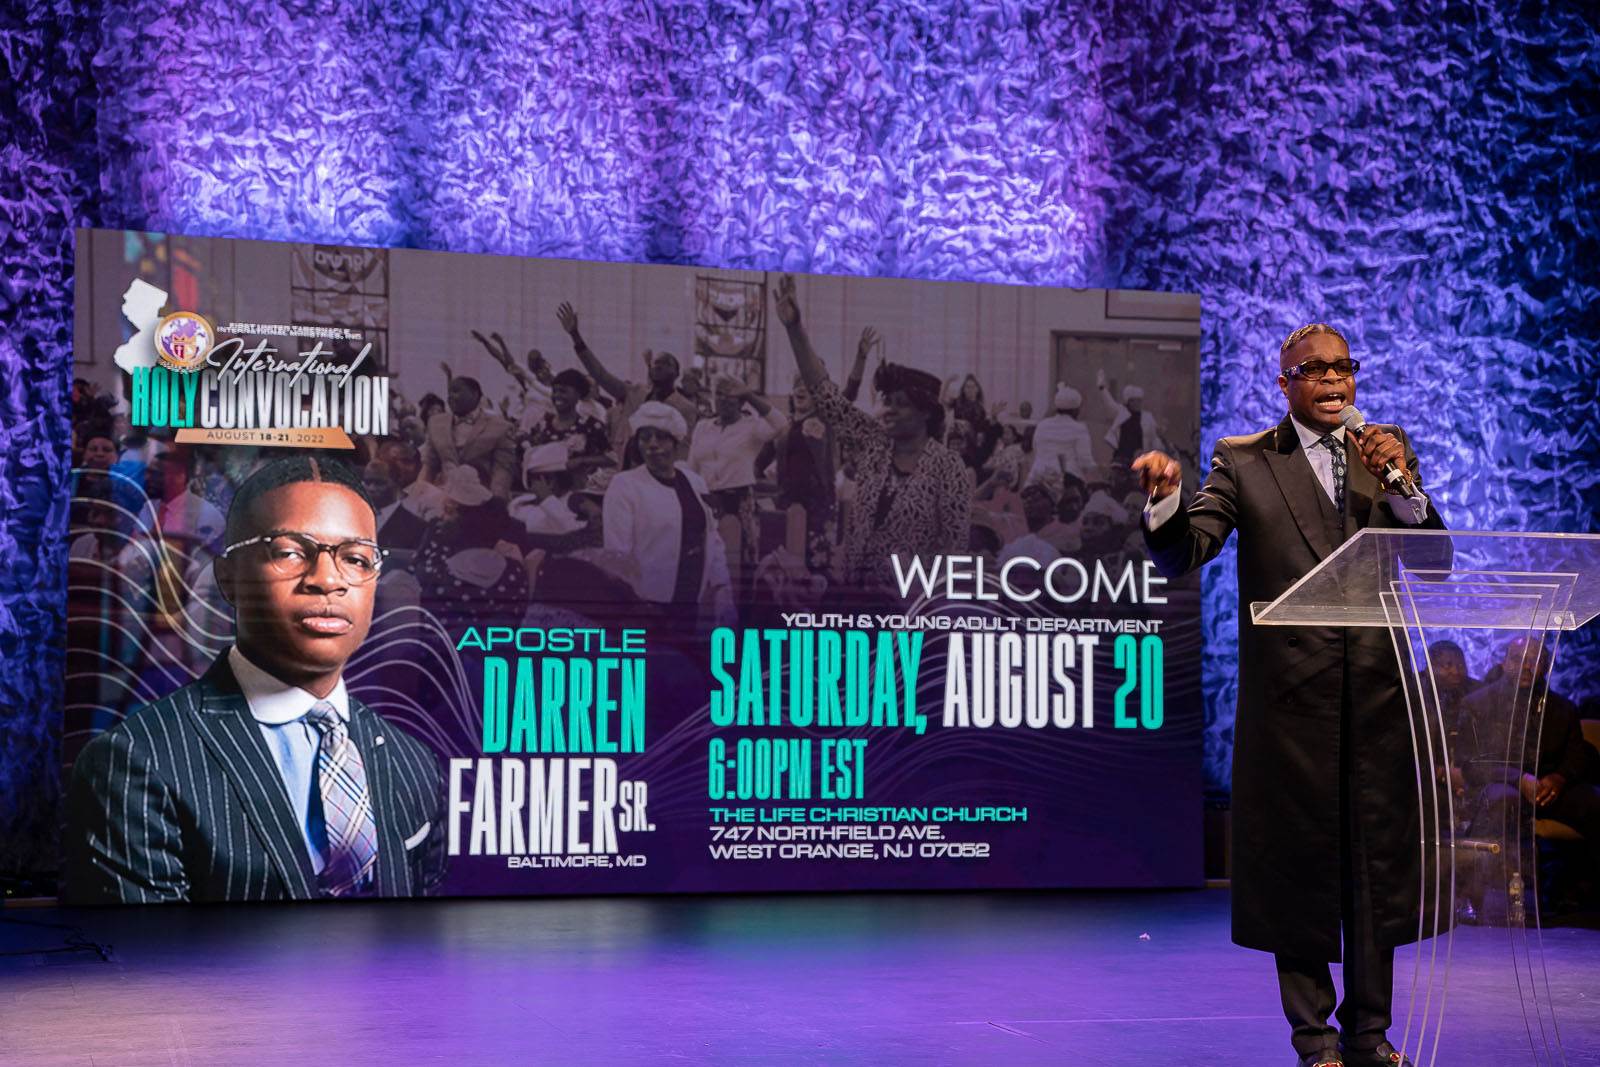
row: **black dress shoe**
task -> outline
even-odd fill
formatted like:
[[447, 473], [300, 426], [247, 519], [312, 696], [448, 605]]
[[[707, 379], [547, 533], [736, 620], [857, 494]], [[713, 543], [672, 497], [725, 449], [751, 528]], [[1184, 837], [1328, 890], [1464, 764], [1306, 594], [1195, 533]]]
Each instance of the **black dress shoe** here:
[[1344, 1063], [1353, 1067], [1414, 1067], [1413, 1061], [1401, 1054], [1391, 1043], [1386, 1041], [1372, 1049], [1364, 1050], [1343, 1048]]
[[1330, 1048], [1300, 1056], [1299, 1067], [1341, 1067], [1346, 1063], [1337, 1049]]

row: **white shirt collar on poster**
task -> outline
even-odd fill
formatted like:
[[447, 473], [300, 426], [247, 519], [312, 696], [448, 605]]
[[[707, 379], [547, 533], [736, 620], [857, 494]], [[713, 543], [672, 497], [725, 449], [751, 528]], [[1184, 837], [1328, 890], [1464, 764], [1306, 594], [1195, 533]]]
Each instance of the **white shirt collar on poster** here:
[[[228, 656], [229, 664], [247, 701], [252, 717], [259, 723], [276, 726], [292, 722], [304, 716], [319, 699], [305, 690], [285, 683], [256, 665], [242, 654], [236, 645], [230, 649]], [[325, 699], [332, 704], [342, 720], [348, 722], [350, 717], [350, 701], [345, 683], [341, 676], [334, 689]]]

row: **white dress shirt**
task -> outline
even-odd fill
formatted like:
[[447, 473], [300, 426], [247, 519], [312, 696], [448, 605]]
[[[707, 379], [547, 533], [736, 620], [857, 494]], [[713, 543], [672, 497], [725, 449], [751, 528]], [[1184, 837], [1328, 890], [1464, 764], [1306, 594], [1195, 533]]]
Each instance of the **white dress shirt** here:
[[[1325, 433], [1305, 426], [1291, 415], [1291, 422], [1294, 426], [1312, 471], [1330, 502], [1335, 500], [1332, 453], [1318, 444]], [[1419, 525], [1428, 515], [1428, 501], [1419, 489], [1416, 498], [1408, 498], [1385, 490], [1383, 495], [1397, 519], [1405, 525]], [[1144, 512], [1147, 529], [1155, 530], [1177, 512], [1182, 483], [1170, 495], [1159, 501], [1147, 501]], [[1344, 444], [1345, 429], [1342, 425], [1331, 432], [1342, 448]], [[1351, 462], [1360, 462], [1357, 456]]]
[[322, 804], [317, 781], [317, 761], [321, 734], [304, 716], [321, 699], [328, 701], [347, 725], [350, 719], [349, 695], [342, 677], [327, 698], [317, 698], [307, 691], [281, 681], [246, 658], [235, 645], [228, 653], [229, 664], [276, 765], [302, 833], [315, 872], [320, 873], [326, 862], [327, 843]]
[[763, 446], [777, 437], [787, 427], [787, 419], [775, 408], [770, 407], [765, 417], [747, 414], [727, 426], [715, 418], [702, 419], [693, 428], [688, 458], [689, 465], [705, 482], [710, 491], [742, 488], [755, 484], [754, 463]]
[[1035, 428], [1034, 445], [1034, 460], [1028, 476], [1029, 481], [1041, 479], [1046, 472], [1059, 469], [1085, 483], [1089, 482], [1094, 464], [1089, 430], [1083, 422], [1065, 413], [1058, 413], [1040, 421]]

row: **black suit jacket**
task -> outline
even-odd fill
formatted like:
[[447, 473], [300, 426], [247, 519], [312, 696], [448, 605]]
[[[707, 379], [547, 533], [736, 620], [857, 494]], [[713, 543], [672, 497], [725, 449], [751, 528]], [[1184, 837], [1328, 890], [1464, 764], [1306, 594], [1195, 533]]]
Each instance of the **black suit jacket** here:
[[[1348, 797], [1361, 836], [1354, 869], [1369, 898], [1379, 942], [1393, 945], [1416, 939], [1418, 928], [1418, 830], [1416, 770], [1399, 667], [1389, 632], [1382, 628], [1307, 628], [1252, 625], [1249, 604], [1274, 600], [1335, 550], [1321, 499], [1326, 499], [1289, 417], [1272, 430], [1220, 440], [1205, 484], [1175, 516], [1144, 537], [1152, 559], [1162, 573], [1172, 578], [1204, 566], [1238, 533], [1239, 673], [1233, 768], [1233, 937], [1243, 947], [1337, 961], [1341, 950], [1340, 849], [1351, 847], [1341, 830], [1341, 794]], [[1402, 527], [1347, 434], [1347, 473], [1343, 539], [1365, 527]], [[1383, 426], [1403, 443], [1410, 471], [1418, 471], [1417, 460], [1402, 429]], [[1421, 528], [1443, 529], [1435, 501]]]
[[[1531, 693], [1518, 691], [1504, 675], [1499, 680], [1468, 695], [1462, 703], [1460, 724], [1463, 741], [1458, 748], [1468, 782], [1478, 787], [1495, 781], [1514, 785], [1521, 772], [1541, 777], [1559, 772], [1571, 786], [1600, 778], [1600, 754], [1585, 740], [1578, 708], [1569, 699], [1548, 689], [1548, 679], [1543, 679]], [[1512, 709], [1519, 704], [1527, 717], [1520, 764], [1507, 765], [1507, 756], [1517, 745], [1506, 737], [1512, 721]], [[1542, 700], [1542, 717], [1537, 709]]]
[[417, 549], [427, 531], [428, 525], [427, 521], [417, 516], [402, 502], [388, 518], [378, 532], [378, 542], [386, 549], [405, 551]]
[[[172, 901], [256, 901], [315, 898], [319, 895], [311, 859], [277, 766], [224, 655], [200, 679], [137, 711], [90, 742], [75, 762], [67, 802], [65, 897], [71, 903], [138, 903]], [[376, 896], [416, 896], [436, 892], [446, 865], [442, 781], [436, 757], [421, 743], [352, 697], [350, 734], [364, 762], [378, 836]]]

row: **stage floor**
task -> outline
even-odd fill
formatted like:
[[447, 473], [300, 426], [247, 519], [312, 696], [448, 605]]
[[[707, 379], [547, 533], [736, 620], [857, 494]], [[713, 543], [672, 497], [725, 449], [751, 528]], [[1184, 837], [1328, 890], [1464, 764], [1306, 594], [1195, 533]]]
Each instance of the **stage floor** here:
[[[110, 964], [87, 952], [0, 957], [0, 1062], [9, 1067], [211, 1067], [217, 1065], [468, 1067], [504, 1064], [800, 1064], [1167, 1065], [1292, 1065], [1269, 957], [1229, 945], [1226, 890], [1188, 892], [874, 895], [527, 900], [65, 911], [15, 908], [0, 913], [0, 950], [12, 952], [59, 946], [66, 931], [20, 924], [69, 923], [115, 950]], [[1440, 1065], [1490, 1067], [1531, 1062], [1504, 931], [1459, 930]], [[1544, 941], [1569, 1067], [1600, 1066], [1600, 931], [1567, 927], [1545, 930]], [[1397, 964], [1397, 1044], [1403, 1032], [1410, 955]]]

